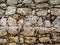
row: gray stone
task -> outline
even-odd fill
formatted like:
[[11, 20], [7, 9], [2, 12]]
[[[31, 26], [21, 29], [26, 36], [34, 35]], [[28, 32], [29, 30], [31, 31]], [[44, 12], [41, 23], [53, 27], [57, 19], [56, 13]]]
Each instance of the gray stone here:
[[33, 24], [36, 24], [37, 22], [38, 17], [36, 16], [32, 16], [25, 18], [24, 23], [25, 26], [29, 26]]
[[36, 11], [34, 9], [32, 12], [32, 15], [35, 15]]
[[32, 10], [29, 8], [19, 8], [17, 9], [17, 13], [18, 13], [22, 15], [31, 15], [32, 14]]
[[4, 10], [0, 9], [0, 15], [2, 15], [6, 12]]
[[60, 9], [56, 8], [52, 8], [51, 10], [51, 14], [53, 15], [57, 15], [56, 16], [60, 15]]
[[54, 23], [54, 27], [60, 27], [60, 16], [59, 16], [54, 20], [53, 25]]
[[25, 26], [29, 26], [32, 25], [32, 18], [25, 18], [24, 23]]
[[50, 0], [50, 4], [60, 4], [60, 0]]
[[10, 5], [17, 4], [17, 0], [7, 0], [7, 4]]
[[15, 6], [10, 6], [8, 7], [7, 8], [7, 9], [5, 13], [5, 15], [10, 15], [15, 14], [16, 8]]
[[9, 45], [18, 45], [15, 43], [9, 43]]
[[45, 3], [41, 4], [37, 4], [36, 7], [37, 8], [48, 8], [49, 6], [49, 4]]
[[0, 6], [1, 8], [5, 8], [6, 6], [6, 4], [5, 3], [1, 3]]
[[31, 5], [32, 1], [33, 0], [25, 0], [21, 3], [30, 3]]
[[22, 27], [24, 23], [23, 21], [25, 21], [23, 19], [19, 19], [18, 24], [19, 29], [22, 29]]
[[51, 25], [50, 21], [49, 20], [45, 20], [45, 25], [46, 27], [50, 27]]
[[37, 23], [39, 25], [37, 26], [42, 26], [43, 25], [43, 21], [41, 17], [40, 17]]
[[42, 9], [38, 11], [35, 13], [39, 16], [46, 16], [47, 14], [47, 10], [44, 10]]
[[2, 17], [0, 21], [0, 25], [2, 26], [6, 26], [7, 20], [7, 18]]
[[34, 0], [35, 2], [35, 3], [46, 2], [48, 0]]
[[0, 44], [6, 43], [8, 41], [5, 39], [1, 39], [0, 37]]
[[38, 19], [38, 17], [36, 16], [32, 16], [32, 24], [36, 24]]

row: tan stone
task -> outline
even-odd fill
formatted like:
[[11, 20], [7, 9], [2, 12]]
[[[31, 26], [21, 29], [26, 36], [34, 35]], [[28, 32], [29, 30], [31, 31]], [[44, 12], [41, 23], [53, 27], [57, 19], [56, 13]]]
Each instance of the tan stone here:
[[56, 8], [52, 8], [51, 10], [51, 14], [53, 15], [57, 15], [56, 16], [60, 15], [60, 9]]
[[35, 27], [35, 30], [39, 32], [39, 34], [45, 34], [49, 33], [50, 29], [45, 27]]
[[17, 42], [18, 44], [19, 41], [17, 36], [15, 37], [11, 36], [8, 38], [9, 42]]
[[24, 27], [24, 31], [21, 32], [21, 34], [23, 34], [25, 36], [34, 36], [34, 29], [31, 27]]
[[35, 37], [25, 37], [25, 42], [28, 43], [35, 43], [36, 39]]
[[23, 24], [23, 19], [21, 19], [18, 21], [18, 25], [19, 29], [22, 29], [22, 27], [24, 23]]
[[18, 13], [22, 15], [32, 15], [32, 10], [29, 8], [18, 8], [17, 10], [17, 14]]
[[8, 25], [11, 26], [16, 26], [16, 20], [14, 18], [10, 17], [9, 17], [7, 21]]
[[5, 29], [1, 29], [3, 30], [0, 30], [0, 37], [3, 36], [7, 35], [7, 33]]
[[18, 45], [15, 43], [9, 43], [9, 45]]
[[50, 38], [48, 37], [43, 37], [39, 38], [39, 41], [43, 43], [44, 42], [50, 42]]

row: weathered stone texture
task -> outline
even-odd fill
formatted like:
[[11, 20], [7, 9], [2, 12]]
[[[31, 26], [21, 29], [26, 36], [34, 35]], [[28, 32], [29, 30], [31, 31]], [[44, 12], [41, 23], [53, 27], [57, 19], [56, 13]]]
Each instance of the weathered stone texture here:
[[60, 0], [0, 0], [0, 45], [60, 45]]

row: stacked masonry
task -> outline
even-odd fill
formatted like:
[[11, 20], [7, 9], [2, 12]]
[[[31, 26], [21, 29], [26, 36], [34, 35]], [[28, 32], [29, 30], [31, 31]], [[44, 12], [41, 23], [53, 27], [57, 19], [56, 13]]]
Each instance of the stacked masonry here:
[[60, 0], [0, 0], [0, 45], [60, 45]]

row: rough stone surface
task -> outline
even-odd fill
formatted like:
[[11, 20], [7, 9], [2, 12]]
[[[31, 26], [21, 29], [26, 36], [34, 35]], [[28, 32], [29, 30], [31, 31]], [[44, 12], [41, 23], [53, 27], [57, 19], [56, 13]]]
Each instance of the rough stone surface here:
[[28, 43], [34, 43], [36, 39], [35, 37], [25, 37], [25, 42]]
[[38, 39], [41, 41], [39, 42], [49, 42], [50, 40], [50, 38], [48, 37], [42, 37]]
[[14, 18], [10, 17], [9, 17], [7, 21], [8, 25], [11, 26], [16, 26], [16, 20]]
[[0, 43], [2, 44], [7, 42], [7, 40], [5, 39], [1, 39], [0, 37]]
[[42, 26], [43, 24], [42, 18], [40, 17], [37, 23], [39, 25], [37, 26]]
[[22, 15], [31, 15], [32, 14], [32, 10], [28, 8], [18, 8], [17, 11], [17, 13], [20, 13]]
[[[41, 4], [37, 4], [36, 7], [37, 8], [48, 8], [49, 6], [49, 4], [45, 3]], [[43, 5], [43, 6], [42, 7], [42, 5]]]
[[0, 15], [3, 15], [5, 11], [1, 9], [0, 10]]
[[60, 0], [0, 0], [0, 45], [60, 45]]
[[53, 23], [55, 27], [60, 27], [60, 16], [58, 16]]
[[7, 18], [2, 17], [0, 21], [0, 25], [2, 26], [6, 26], [7, 20]]
[[57, 15], [55, 16], [60, 15], [60, 9], [54, 8], [51, 9], [51, 14], [53, 15]]
[[28, 3], [26, 4], [30, 3], [31, 5], [32, 1], [33, 0], [25, 0], [21, 3]]
[[17, 35], [16, 37], [9, 36], [11, 37], [8, 38], [9, 42], [19, 42]]
[[9, 45], [16, 45], [16, 43], [9, 43]]
[[42, 10], [42, 9], [38, 11], [35, 13], [39, 16], [46, 16], [47, 14], [47, 10]]
[[7, 4], [10, 5], [17, 4], [17, 0], [7, 0]]
[[46, 2], [48, 0], [34, 0], [35, 2], [35, 3]]
[[0, 0], [0, 2], [5, 2], [7, 0]]
[[50, 0], [50, 4], [60, 4], [60, 0]]
[[51, 25], [50, 21], [49, 20], [45, 20], [45, 25], [46, 27], [50, 27]]
[[2, 29], [4, 30], [0, 30], [0, 37], [3, 36], [7, 35], [7, 34], [6, 30]]
[[[34, 29], [32, 27], [28, 27], [24, 27], [24, 31], [20, 33], [26, 36], [34, 36]], [[27, 28], [28, 28], [30, 29], [28, 30]]]
[[15, 6], [10, 6], [8, 7], [7, 8], [7, 9], [5, 13], [5, 15], [10, 15], [15, 14], [16, 8]]
[[13, 35], [18, 33], [17, 29], [13, 27], [11, 27], [7, 30], [9, 34], [13, 34]]

